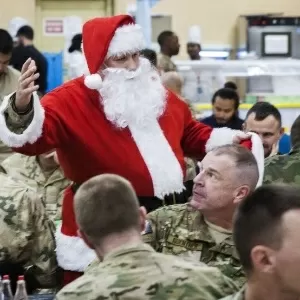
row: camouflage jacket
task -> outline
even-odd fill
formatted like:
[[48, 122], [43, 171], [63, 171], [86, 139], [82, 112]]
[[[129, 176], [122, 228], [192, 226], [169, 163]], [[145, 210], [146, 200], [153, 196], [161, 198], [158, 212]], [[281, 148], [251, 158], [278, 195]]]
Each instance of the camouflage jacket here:
[[285, 155], [277, 155], [270, 157], [265, 160], [264, 184], [277, 183], [285, 183], [290, 184], [288, 183], [296, 184], [300, 185], [300, 147], [295, 147], [297, 148], [292, 149], [290, 153]]
[[158, 69], [163, 71], [164, 72], [176, 71], [177, 70], [176, 66], [169, 56], [165, 55], [159, 52], [157, 62]]
[[204, 220], [203, 216], [197, 211], [188, 209], [187, 203], [179, 205], [166, 206], [148, 214], [148, 224], [143, 237], [144, 242], [148, 243], [157, 251], [167, 254], [171, 254], [183, 257], [188, 257], [194, 260], [203, 262], [210, 266], [218, 267], [226, 276], [235, 280], [240, 287], [245, 283], [245, 276], [239, 261], [232, 238], [227, 238], [218, 245], [209, 232], [208, 226]]
[[143, 244], [138, 245], [126, 245], [114, 251], [105, 257], [104, 261], [90, 269], [81, 277], [60, 291], [56, 296], [57, 300], [78, 299], [141, 299], [145, 300], [150, 299], [156, 300], [163, 299], [209, 300], [216, 299], [229, 295], [232, 291], [237, 291], [236, 285], [229, 279], [224, 276], [219, 270], [202, 265], [202, 264], [176, 259], [173, 256], [156, 253], [150, 246]]
[[243, 287], [240, 291], [235, 294], [225, 297], [219, 300], [245, 300], [245, 296], [244, 292], [245, 290]]
[[16, 178], [25, 183], [31, 187], [44, 199], [47, 212], [52, 220], [57, 220], [61, 219], [61, 210], [64, 191], [70, 182], [64, 176], [60, 168], [59, 167], [52, 172], [47, 176], [45, 175], [36, 159], [36, 156], [31, 156], [31, 157], [16, 153], [11, 156], [2, 162], [1, 166], [5, 173], [14, 178]]
[[54, 232], [55, 228], [53, 222], [48, 219], [41, 199], [36, 196], [35, 192], [21, 182], [14, 179], [0, 172], [1, 187], [0, 185], [0, 260], [4, 262], [21, 263], [26, 268], [30, 267], [40, 284], [45, 287], [52, 287], [54, 284], [57, 265], [55, 253], [55, 243]]

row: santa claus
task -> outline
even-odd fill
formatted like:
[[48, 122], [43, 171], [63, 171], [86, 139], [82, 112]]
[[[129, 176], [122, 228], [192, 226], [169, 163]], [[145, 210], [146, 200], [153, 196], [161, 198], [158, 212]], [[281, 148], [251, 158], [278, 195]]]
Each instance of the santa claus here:
[[[34, 62], [29, 60], [24, 64], [17, 92], [6, 97], [0, 108], [0, 138], [16, 151], [28, 155], [37, 155], [55, 148], [65, 176], [74, 182], [76, 187], [93, 176], [104, 173], [113, 173], [124, 177], [132, 183], [142, 204], [158, 201], [161, 206], [165, 195], [182, 193], [185, 170], [184, 156], [200, 158], [213, 147], [234, 142], [238, 143], [244, 140], [257, 156], [262, 174], [263, 162], [263, 151], [260, 140], [256, 135], [250, 136], [227, 129], [213, 129], [194, 120], [186, 104], [164, 88], [157, 72], [146, 59], [140, 58], [139, 53], [145, 46], [141, 29], [128, 14], [106, 18], [98, 18], [88, 21], [83, 28], [83, 49], [91, 75], [70, 81], [48, 94], [40, 101], [35, 91], [39, 88], [33, 84], [38, 76]], [[73, 209], [74, 188], [70, 187], [66, 192], [63, 205], [62, 225], [57, 230], [56, 238], [57, 244], [57, 259], [60, 266], [66, 271], [82, 272], [95, 257], [94, 252], [86, 246], [77, 233]], [[73, 278], [66, 272], [65, 283]]]

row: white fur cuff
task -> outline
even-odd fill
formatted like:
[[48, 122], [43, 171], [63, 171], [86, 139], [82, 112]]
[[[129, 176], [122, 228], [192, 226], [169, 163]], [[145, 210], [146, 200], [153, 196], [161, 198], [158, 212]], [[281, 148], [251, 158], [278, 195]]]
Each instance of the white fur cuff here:
[[215, 128], [217, 129], [213, 129], [208, 140], [206, 144], [206, 153], [220, 146], [222, 146], [228, 144], [232, 144], [234, 136], [240, 131], [236, 130], [232, 130], [228, 128]]
[[16, 148], [24, 146], [27, 143], [33, 144], [42, 134], [43, 125], [45, 117], [44, 109], [40, 103], [40, 100], [37, 93], [33, 93], [33, 102], [34, 116], [32, 121], [30, 124], [22, 134], [18, 134], [11, 132], [8, 128], [6, 124], [6, 120], [4, 114], [9, 104], [9, 100], [13, 94], [11, 94], [5, 97], [0, 107], [0, 138], [7, 146]]
[[84, 241], [79, 237], [70, 236], [64, 235], [61, 231], [61, 226], [58, 226], [56, 232], [56, 246], [57, 244], [56, 253], [57, 257], [58, 265], [65, 270], [69, 271], [84, 272], [86, 268], [91, 262], [97, 258], [96, 253], [86, 245]]
[[108, 51], [107, 57], [116, 56], [128, 53], [132, 53], [140, 51], [146, 47], [146, 45], [142, 30], [140, 25], [135, 24], [129, 24], [118, 28], [115, 33], [110, 43]]

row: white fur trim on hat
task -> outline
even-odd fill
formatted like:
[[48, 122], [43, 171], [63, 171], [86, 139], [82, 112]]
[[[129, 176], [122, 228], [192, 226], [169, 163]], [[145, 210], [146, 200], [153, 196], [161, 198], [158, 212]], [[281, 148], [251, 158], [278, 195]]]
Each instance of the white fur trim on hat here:
[[[236, 130], [232, 130], [228, 128], [217, 128], [213, 129], [208, 140], [206, 144], [206, 153], [220, 146], [228, 144], [232, 144], [234, 136], [235, 136], [239, 133], [243, 133], [242, 131]], [[253, 133], [246, 133], [251, 135], [252, 148], [251, 150], [256, 159], [258, 165], [259, 173], [259, 177], [257, 187], [261, 185], [263, 181], [264, 171], [264, 152], [262, 143], [260, 138], [257, 134]]]
[[145, 38], [144, 38], [141, 26], [136, 24], [129, 24], [118, 28], [115, 33], [110, 43], [107, 55], [107, 57], [118, 56], [127, 53], [132, 53], [137, 52], [143, 50], [146, 46]]
[[100, 75], [98, 74], [93, 74], [85, 77], [84, 82], [85, 86], [89, 88], [90, 89], [99, 90], [102, 86], [102, 79]]
[[27, 143], [32, 144], [36, 142], [38, 138], [40, 138], [42, 134], [45, 115], [44, 109], [41, 104], [38, 96], [35, 91], [33, 94], [33, 107], [34, 113], [33, 118], [31, 122], [27, 128], [22, 132], [24, 133], [18, 134], [13, 132], [7, 127], [5, 113], [6, 109], [8, 108], [9, 102], [14, 93], [11, 94], [5, 97], [0, 107], [0, 138], [3, 142], [5, 144], [10, 147], [17, 147], [15, 148], [21, 147]]
[[70, 236], [65, 235], [61, 231], [61, 226], [58, 226], [56, 232], [56, 246], [57, 244], [56, 252], [58, 265], [65, 270], [70, 271], [84, 272], [86, 268], [92, 261], [96, 259], [96, 254], [94, 250], [90, 249], [80, 237]]

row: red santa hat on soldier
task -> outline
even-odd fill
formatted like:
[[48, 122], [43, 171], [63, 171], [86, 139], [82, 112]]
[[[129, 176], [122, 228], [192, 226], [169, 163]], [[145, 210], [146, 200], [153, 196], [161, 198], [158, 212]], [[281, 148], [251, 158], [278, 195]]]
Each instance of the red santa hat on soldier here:
[[86, 76], [84, 82], [87, 87], [91, 89], [100, 89], [102, 85], [102, 79], [99, 72], [104, 62], [107, 58], [115, 56], [117, 57], [124, 54], [138, 52], [145, 48], [145, 40], [141, 28], [138, 24], [135, 24], [133, 18], [128, 15], [121, 15], [111, 18], [95, 18], [85, 23], [83, 27], [83, 50], [88, 66], [91, 75]]

